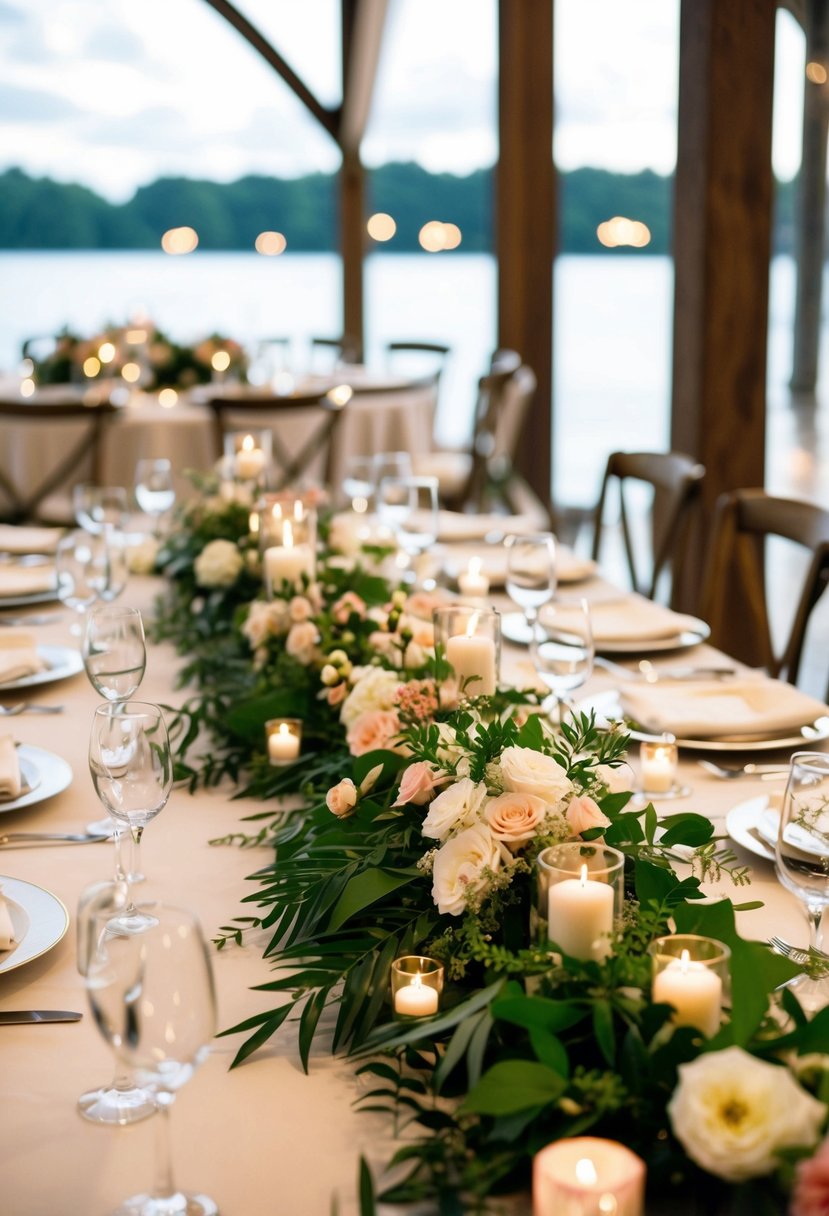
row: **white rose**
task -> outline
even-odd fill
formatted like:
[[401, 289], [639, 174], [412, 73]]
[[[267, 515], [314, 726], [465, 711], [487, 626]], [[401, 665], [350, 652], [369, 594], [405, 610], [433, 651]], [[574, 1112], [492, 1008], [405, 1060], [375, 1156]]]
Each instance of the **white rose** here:
[[460, 915], [466, 910], [468, 897], [484, 889], [488, 881], [487, 870], [494, 872], [499, 869], [501, 858], [498, 844], [486, 824], [478, 822], [447, 841], [434, 856], [432, 896], [441, 914]]
[[465, 777], [451, 785], [434, 799], [422, 824], [423, 835], [440, 840], [445, 840], [454, 827], [471, 823], [477, 815], [486, 797], [486, 786]]
[[242, 632], [253, 649], [262, 646], [269, 636], [284, 633], [288, 623], [287, 605], [283, 600], [267, 601], [258, 600], [251, 602], [246, 620], [242, 626]]
[[358, 717], [367, 712], [377, 710], [391, 710], [395, 707], [397, 690], [400, 684], [400, 676], [395, 672], [381, 668], [369, 667], [355, 670], [353, 674], [356, 678], [354, 686], [343, 704], [341, 711], [341, 721], [347, 727], [351, 726]]
[[126, 557], [128, 569], [131, 573], [142, 574], [149, 574], [153, 573], [160, 544], [156, 538], [149, 536], [142, 539], [139, 543], [129, 546], [126, 551]]
[[326, 797], [326, 804], [331, 813], [340, 818], [348, 817], [357, 803], [358, 792], [352, 779], [344, 778], [336, 785], [328, 790]]
[[504, 789], [538, 796], [553, 807], [570, 793], [574, 787], [559, 764], [552, 757], [526, 747], [512, 746], [505, 749], [500, 760], [501, 777]]
[[236, 544], [230, 541], [218, 539], [208, 543], [195, 560], [194, 571], [197, 583], [202, 587], [211, 588], [230, 587], [236, 580], [244, 567], [244, 561]]
[[757, 1059], [735, 1045], [722, 1051], [708, 1053], [679, 1068], [680, 1081], [667, 1107], [673, 1130], [689, 1157], [705, 1170], [728, 1181], [736, 1182], [770, 1173], [778, 1166], [778, 1150], [815, 1144], [826, 1115], [826, 1106], [802, 1090], [785, 1067], [773, 1065]]

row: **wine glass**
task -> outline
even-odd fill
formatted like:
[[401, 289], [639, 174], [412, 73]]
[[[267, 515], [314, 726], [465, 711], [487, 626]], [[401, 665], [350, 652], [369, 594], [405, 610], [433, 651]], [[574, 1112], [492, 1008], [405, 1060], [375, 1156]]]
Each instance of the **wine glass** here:
[[[101, 538], [93, 536], [81, 529], [76, 529], [62, 535], [56, 547], [55, 558], [57, 594], [61, 603], [79, 613], [82, 617], [98, 598], [101, 581], [100, 570]], [[69, 631], [75, 636], [82, 635], [82, 624], [74, 621]]]
[[[824, 910], [829, 904], [829, 754], [797, 751], [791, 758], [775, 849], [776, 872], [781, 883], [801, 901], [809, 924], [811, 946], [819, 948], [821, 944], [821, 921]], [[813, 1012], [829, 1003], [829, 977], [812, 978], [804, 972], [789, 984], [806, 1010]]]
[[522, 535], [508, 535], [504, 541], [507, 557], [505, 588], [510, 598], [522, 608], [524, 621], [512, 623], [510, 636], [515, 640], [530, 643], [539, 608], [552, 599], [556, 589], [556, 540], [551, 532]]
[[134, 485], [135, 498], [140, 509], [147, 515], [157, 517], [155, 532], [157, 538], [161, 533], [161, 519], [173, 506], [176, 498], [170, 459], [160, 458], [158, 459], [139, 459], [136, 465]]
[[584, 598], [570, 603], [553, 602], [542, 606], [534, 625], [530, 643], [530, 655], [537, 673], [553, 694], [557, 711], [557, 721], [561, 724], [568, 703], [567, 694], [584, 683], [593, 670], [594, 648], [589, 607]]
[[93, 918], [86, 978], [87, 993], [95, 1024], [123, 1067], [131, 1069], [138, 1083], [154, 1093], [160, 1120], [153, 1192], [132, 1196], [118, 1208], [119, 1216], [211, 1216], [218, 1213], [216, 1202], [202, 1194], [182, 1193], [174, 1184], [169, 1135], [169, 1113], [179, 1088], [188, 1081], [205, 1057], [216, 1030], [216, 1001], [210, 962], [197, 918], [188, 910], [159, 903], [143, 906], [144, 925], [138, 932], [124, 932], [121, 915], [104, 911]]
[[92, 580], [100, 599], [110, 603], [122, 593], [126, 586], [128, 574], [126, 542], [123, 532], [113, 524], [104, 521], [100, 533], [96, 538]]
[[[135, 869], [139, 867], [140, 844], [145, 826], [163, 809], [169, 798], [173, 781], [172, 755], [163, 714], [158, 706], [138, 701], [106, 702], [95, 709], [89, 744], [89, 768], [95, 790], [104, 807], [115, 820], [129, 831], [133, 844]], [[142, 921], [130, 896], [130, 876], [121, 872], [118, 876], [128, 883], [128, 899], [122, 918], [127, 931]], [[116, 864], [120, 866], [120, 850], [116, 851]]]
[[436, 543], [438, 532], [438, 481], [437, 477], [386, 476], [379, 483], [377, 493], [377, 508], [379, 520], [394, 532], [401, 554], [402, 563], [410, 568], [409, 580], [417, 586], [434, 586], [434, 579], [423, 578], [423, 558], [427, 549]]
[[[80, 1114], [91, 1122], [114, 1126], [123, 1126], [140, 1121], [155, 1113], [157, 1108], [152, 1093], [136, 1085], [126, 1069], [118, 1068], [112, 1082], [84, 1092], [78, 1100], [77, 1106]], [[111, 916], [124, 910], [127, 900], [127, 885], [117, 879], [94, 884], [83, 892], [79, 901], [76, 920], [77, 952], [77, 969], [82, 977], [87, 978], [90, 958], [96, 940], [96, 923], [103, 914]]]
[[129, 520], [129, 510], [127, 492], [123, 486], [99, 486], [87, 484], [77, 484], [73, 490], [73, 510], [78, 525], [91, 534], [100, 534], [108, 523], [121, 531], [126, 530]]
[[366, 514], [370, 511], [376, 486], [374, 475], [374, 462], [371, 456], [352, 456], [346, 460], [342, 484], [342, 493], [353, 511], [358, 514]]

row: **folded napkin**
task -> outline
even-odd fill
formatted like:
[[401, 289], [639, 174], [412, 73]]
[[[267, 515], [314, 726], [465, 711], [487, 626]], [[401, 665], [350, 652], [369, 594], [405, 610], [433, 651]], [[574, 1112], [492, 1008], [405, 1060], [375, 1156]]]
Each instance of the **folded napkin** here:
[[0, 524], [0, 551], [16, 555], [35, 554], [53, 554], [63, 530], [57, 528], [33, 527]]
[[22, 789], [22, 778], [17, 750], [13, 738], [9, 735], [0, 735], [0, 801], [9, 801], [19, 797]]
[[619, 689], [623, 714], [650, 733], [669, 732], [681, 737], [705, 739], [744, 736], [769, 736], [782, 731], [795, 730], [829, 713], [829, 707], [784, 682], [760, 676], [747, 676], [731, 680], [646, 684], [625, 684]]
[[15, 932], [7, 902], [0, 891], [0, 951], [7, 951], [11, 949], [15, 943]]
[[54, 566], [49, 564], [35, 565], [20, 565], [0, 564], [0, 600], [5, 597], [15, 597], [54, 591], [56, 587], [56, 574]]
[[14, 630], [4, 630], [0, 636], [0, 685], [31, 675], [45, 669], [47, 665], [38, 653], [34, 637], [27, 632]]
[[699, 622], [697, 618], [677, 613], [644, 597], [632, 595], [624, 598], [591, 604], [591, 619], [595, 643], [632, 643], [665, 640], [677, 637], [684, 631], [699, 629]]

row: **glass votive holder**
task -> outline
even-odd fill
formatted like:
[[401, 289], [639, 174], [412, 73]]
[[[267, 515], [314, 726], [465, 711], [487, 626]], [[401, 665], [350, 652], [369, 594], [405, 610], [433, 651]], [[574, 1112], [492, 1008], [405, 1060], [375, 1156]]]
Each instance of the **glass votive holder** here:
[[443, 674], [441, 680], [443, 699], [449, 701], [463, 700], [492, 695], [496, 692], [499, 678], [501, 642], [501, 614], [494, 608], [455, 604], [433, 610], [433, 617], [436, 652], [452, 670]]
[[617, 1216], [644, 1216], [644, 1206], [646, 1170], [643, 1160], [621, 1143], [594, 1137], [577, 1137], [558, 1140], [540, 1150], [533, 1158], [532, 1197], [534, 1216], [569, 1216], [573, 1214], [613, 1214]]
[[290, 764], [299, 758], [302, 738], [302, 720], [294, 718], [278, 718], [269, 720], [265, 724], [266, 744], [269, 763], [275, 766]]
[[444, 967], [440, 962], [430, 957], [418, 955], [407, 955], [395, 959], [391, 968], [391, 993], [394, 1018], [415, 1018], [431, 1016], [439, 1010], [444, 980]]
[[729, 991], [729, 971], [730, 949], [718, 940], [692, 934], [676, 934], [657, 938], [647, 947], [652, 960], [652, 1003], [672, 1005], [674, 1010], [671, 1020], [675, 1026], [693, 1026], [707, 1037], [712, 1037], [720, 1028], [724, 1003]]
[[674, 789], [678, 763], [678, 749], [675, 737], [669, 733], [658, 739], [643, 740], [640, 744], [640, 777], [642, 792], [646, 794], [668, 794]]
[[259, 544], [266, 590], [269, 599], [282, 593], [293, 594], [314, 581], [316, 562], [316, 511], [298, 498], [282, 495], [265, 495], [259, 502], [258, 520]]
[[536, 915], [535, 936], [540, 943], [553, 942], [564, 954], [577, 959], [601, 961], [611, 953], [611, 935], [622, 913], [624, 896], [624, 854], [602, 843], [566, 842], [546, 848], [537, 856], [536, 877]]
[[229, 461], [233, 476], [241, 481], [262, 483], [266, 481], [272, 462], [272, 432], [265, 428], [260, 430], [242, 431], [234, 431], [226, 433], [224, 439], [224, 455]]

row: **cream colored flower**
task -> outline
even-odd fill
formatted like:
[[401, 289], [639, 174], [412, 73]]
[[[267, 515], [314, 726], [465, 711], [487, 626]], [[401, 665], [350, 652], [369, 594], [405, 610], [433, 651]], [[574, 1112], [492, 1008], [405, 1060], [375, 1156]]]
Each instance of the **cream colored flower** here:
[[422, 831], [425, 836], [444, 841], [456, 827], [469, 825], [476, 819], [488, 794], [484, 783], [475, 783], [470, 778], [465, 777], [451, 785], [434, 799], [423, 822]]
[[674, 1133], [690, 1158], [707, 1171], [732, 1183], [771, 1173], [779, 1163], [776, 1153], [783, 1148], [809, 1146], [816, 1142], [827, 1113], [825, 1105], [805, 1092], [785, 1067], [769, 1064], [734, 1046], [721, 1051], [708, 1053], [679, 1068], [679, 1083], [667, 1107]]
[[539, 796], [553, 808], [574, 789], [563, 768], [552, 757], [526, 747], [512, 746], [505, 749], [500, 760], [501, 778], [504, 789]]
[[236, 544], [230, 541], [218, 539], [208, 543], [195, 560], [194, 567], [196, 582], [201, 586], [207, 588], [219, 588], [232, 586], [243, 569], [244, 561]]
[[611, 821], [602, 811], [594, 799], [586, 795], [582, 795], [572, 799], [568, 805], [565, 817], [571, 832], [575, 835], [597, 828], [605, 828], [610, 826]]
[[535, 837], [548, 812], [549, 808], [543, 799], [531, 794], [509, 791], [491, 799], [486, 805], [485, 815], [493, 835], [509, 846], [526, 843]]
[[291, 626], [287, 636], [285, 644], [286, 652], [301, 664], [307, 666], [313, 661], [320, 636], [316, 626], [312, 621], [302, 621]]
[[400, 679], [398, 673], [381, 668], [368, 667], [354, 670], [352, 677], [355, 681], [352, 689], [342, 706], [341, 720], [346, 727], [351, 726], [358, 717], [370, 710], [390, 710], [394, 708]]
[[419, 761], [412, 764], [403, 771], [400, 782], [398, 797], [393, 805], [400, 806], [408, 804], [423, 805], [433, 797], [437, 786], [449, 780], [449, 776], [440, 769], [426, 761]]
[[160, 543], [154, 537], [148, 536], [143, 538], [139, 543], [129, 546], [126, 551], [126, 558], [128, 569], [131, 573], [142, 574], [149, 574], [153, 573]]
[[358, 792], [352, 779], [344, 778], [336, 785], [329, 789], [326, 795], [326, 804], [331, 813], [340, 818], [347, 817], [352, 811], [356, 804], [358, 797]]
[[396, 712], [392, 710], [368, 710], [354, 721], [347, 731], [346, 740], [351, 755], [358, 756], [377, 749], [397, 750], [394, 745], [400, 730], [400, 723]]
[[488, 871], [494, 872], [499, 869], [501, 857], [498, 844], [486, 823], [477, 823], [448, 840], [434, 855], [432, 896], [441, 914], [460, 915], [466, 910], [470, 898], [485, 889], [489, 880]]
[[284, 600], [265, 601], [257, 600], [250, 604], [247, 617], [242, 627], [243, 634], [253, 649], [262, 646], [269, 636], [276, 636], [286, 631], [289, 622], [287, 606]]

